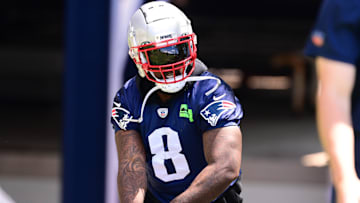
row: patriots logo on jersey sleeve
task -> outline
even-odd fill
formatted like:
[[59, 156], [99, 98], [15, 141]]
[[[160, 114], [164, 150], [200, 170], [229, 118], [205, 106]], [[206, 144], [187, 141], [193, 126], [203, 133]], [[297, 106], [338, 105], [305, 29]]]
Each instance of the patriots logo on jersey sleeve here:
[[121, 104], [119, 103], [114, 102], [113, 104], [112, 113], [112, 117], [117, 124], [121, 129], [126, 130], [127, 125], [130, 121], [131, 118], [132, 120], [132, 116], [130, 116], [130, 112], [127, 110], [121, 107], [120, 108]]
[[212, 126], [216, 126], [217, 123], [221, 115], [228, 111], [229, 111], [236, 108], [236, 105], [233, 103], [229, 101], [224, 100], [220, 100], [218, 101], [214, 101], [206, 106], [204, 109], [202, 109], [200, 113], [203, 118], [208, 121], [208, 123]]

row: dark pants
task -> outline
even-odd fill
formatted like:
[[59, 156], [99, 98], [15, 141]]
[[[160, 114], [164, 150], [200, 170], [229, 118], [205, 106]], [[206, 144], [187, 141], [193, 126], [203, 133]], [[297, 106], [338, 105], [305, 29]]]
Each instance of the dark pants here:
[[[355, 130], [355, 141], [354, 139], [355, 145], [355, 163], [356, 171], [359, 178], [360, 176], [360, 132], [356, 132]], [[335, 186], [332, 186], [331, 203], [336, 203], [336, 193], [334, 187]]]

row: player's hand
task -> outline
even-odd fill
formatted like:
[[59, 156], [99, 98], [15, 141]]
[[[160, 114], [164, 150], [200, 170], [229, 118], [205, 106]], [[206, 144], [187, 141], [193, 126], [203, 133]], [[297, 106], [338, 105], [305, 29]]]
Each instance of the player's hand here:
[[358, 179], [353, 180], [355, 181], [348, 182], [340, 185], [336, 187], [336, 189], [337, 203], [360, 203], [360, 189], [359, 191], [360, 185], [360, 180]]
[[232, 186], [219, 197], [214, 203], [242, 203], [243, 201], [243, 199], [240, 194], [241, 194], [242, 189], [241, 188], [241, 184], [240, 179], [238, 179], [233, 186]]

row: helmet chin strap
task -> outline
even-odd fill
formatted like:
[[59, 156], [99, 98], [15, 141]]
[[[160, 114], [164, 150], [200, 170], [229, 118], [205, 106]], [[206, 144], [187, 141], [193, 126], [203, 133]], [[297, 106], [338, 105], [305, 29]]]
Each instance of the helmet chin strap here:
[[179, 91], [184, 88], [186, 83], [186, 79], [184, 80], [176, 83], [170, 84], [163, 84], [155, 83], [155, 85], [159, 87], [163, 92], [170, 93], [175, 93]]
[[[221, 83], [221, 80], [215, 77], [209, 76], [191, 76], [180, 82], [184, 82], [184, 83], [180, 89], [170, 93], [174, 93], [179, 91], [185, 86], [186, 82], [192, 82], [205, 80], [209, 80], [209, 79], [218, 81], [217, 82], [216, 85], [211, 89], [206, 92], [205, 95], [208, 96], [212, 93], [218, 88]], [[131, 119], [133, 118], [127, 119], [122, 119], [125, 121], [141, 123], [143, 120], [143, 114], [146, 103], [149, 97], [156, 91], [160, 89], [161, 91], [162, 89], [160, 85], [155, 85], [153, 88], [148, 91], [144, 98], [141, 108], [140, 117], [137, 119]], [[174, 84], [169, 84], [172, 85]]]
[[[168, 82], [173, 82], [175, 80], [179, 81], [179, 82], [168, 84], [164, 84], [165, 80], [159, 79], [156, 80], [160, 82], [162, 83], [155, 83], [156, 86], [159, 86], [162, 91], [168, 93], [175, 93], [179, 91], [184, 88], [186, 83], [186, 79], [181, 81], [178, 80], [180, 80], [184, 77], [186, 77], [186, 73], [184, 76], [180, 75], [176, 76], [173, 80], [173, 78], [168, 78]], [[151, 74], [153, 74], [152, 72]]]

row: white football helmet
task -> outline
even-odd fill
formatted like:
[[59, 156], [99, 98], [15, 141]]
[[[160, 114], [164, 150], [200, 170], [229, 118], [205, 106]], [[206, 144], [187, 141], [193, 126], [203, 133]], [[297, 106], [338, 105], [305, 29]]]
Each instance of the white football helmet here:
[[128, 28], [128, 36], [129, 54], [136, 64], [140, 76], [145, 77], [156, 84], [163, 92], [174, 93], [179, 91], [186, 85], [186, 80], [192, 73], [195, 67], [196, 51], [196, 37], [192, 30], [190, 21], [180, 9], [169, 3], [162, 1], [153, 1], [143, 5], [135, 12], [130, 21]]

